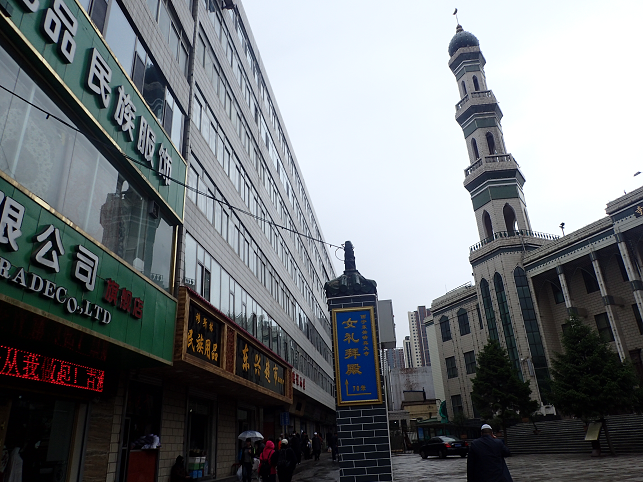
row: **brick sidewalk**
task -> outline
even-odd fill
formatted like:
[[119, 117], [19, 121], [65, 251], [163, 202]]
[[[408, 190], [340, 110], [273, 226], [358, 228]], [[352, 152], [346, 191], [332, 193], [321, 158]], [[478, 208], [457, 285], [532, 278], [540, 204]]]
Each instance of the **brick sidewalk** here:
[[[615, 457], [607, 456], [592, 458], [588, 455], [573, 454], [550, 455], [522, 455], [508, 458], [507, 463], [515, 482], [585, 482], [589, 481], [612, 482], [643, 482], [643, 454], [629, 454]], [[444, 460], [433, 457], [424, 460], [417, 454], [393, 455], [393, 477], [395, 482], [415, 482], [419, 481], [444, 482], [466, 482], [466, 458], [450, 457]], [[298, 467], [293, 478], [293, 482], [339, 482], [339, 466], [332, 462], [329, 454], [322, 454], [322, 458], [319, 462], [307, 461]]]

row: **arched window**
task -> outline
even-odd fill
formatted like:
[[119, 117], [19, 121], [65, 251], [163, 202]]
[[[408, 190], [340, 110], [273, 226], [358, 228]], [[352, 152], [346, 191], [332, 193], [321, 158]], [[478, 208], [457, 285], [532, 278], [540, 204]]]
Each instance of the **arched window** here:
[[[538, 387], [542, 398], [546, 400], [550, 384], [550, 379], [545, 352], [538, 324], [534, 305], [525, 272], [521, 267], [516, 267], [514, 271], [514, 277], [528, 340], [534, 369], [538, 383]], [[552, 287], [557, 286], [552, 283]]]
[[473, 79], [474, 89], [475, 91], [479, 91], [480, 90], [479, 85], [479, 83], [477, 78], [474, 74]]
[[474, 155], [474, 156], [476, 160], [480, 158], [479, 151], [477, 145], [477, 143], [475, 139], [472, 139], [471, 143]]
[[452, 339], [448, 317], [444, 316], [440, 319], [440, 326], [442, 338], [443, 343]]
[[480, 283], [480, 287], [483, 304], [484, 311], [488, 329], [489, 333], [489, 339], [494, 340], [499, 340], [498, 334], [495, 315], [492, 303], [489, 287], [487, 280], [483, 278]]
[[513, 208], [509, 204], [505, 204], [503, 211], [504, 221], [505, 219], [506, 230], [509, 236], [515, 236], [517, 229], [517, 225], [515, 212]]
[[489, 239], [493, 237], [493, 232], [492, 223], [490, 217], [490, 216], [487, 211], [484, 211], [483, 214], [482, 218], [485, 234], [485, 239]]
[[461, 83], [463, 94], [463, 98], [466, 94], [467, 96], [467, 91], [466, 86], [464, 81], [461, 82]]
[[458, 310], [457, 314], [458, 324], [459, 322], [460, 335], [463, 336], [469, 334], [471, 331], [467, 311], [462, 308]]
[[497, 153], [496, 150], [494, 137], [492, 133], [488, 132], [486, 134], [486, 138], [488, 147], [489, 155], [493, 155]]
[[523, 381], [523, 377], [519, 359], [515, 337], [510, 315], [507, 298], [502, 278], [500, 274], [496, 272], [494, 276], [494, 284], [499, 311], [508, 355], [510, 360], [515, 368], [520, 379]]

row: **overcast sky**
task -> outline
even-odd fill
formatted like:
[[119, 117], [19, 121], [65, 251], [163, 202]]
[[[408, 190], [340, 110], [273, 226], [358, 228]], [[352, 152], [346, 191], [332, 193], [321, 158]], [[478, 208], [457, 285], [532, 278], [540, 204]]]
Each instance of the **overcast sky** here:
[[[507, 150], [514, 156], [527, 180], [524, 189], [533, 230], [560, 235], [559, 223], [565, 222], [567, 234], [605, 216], [605, 203], [643, 185], [643, 176], [632, 176], [643, 169], [641, 121], [643, 73], [640, 58], [643, 1], [459, 1], [455, 3], [424, 0], [346, 0], [338, 2], [299, 0], [242, 0], [325, 239], [334, 245], [350, 240], [354, 243], [357, 267], [363, 276], [377, 281], [379, 299], [393, 299], [398, 347], [409, 332], [407, 313], [472, 279], [468, 248], [479, 240], [469, 193], [463, 188], [464, 170], [469, 163], [462, 131], [454, 119], [455, 105], [460, 99], [455, 79], [449, 69], [447, 47], [455, 31], [454, 7], [463, 28], [477, 36], [486, 61], [487, 87], [493, 90], [504, 114], [502, 124]], [[338, 275], [344, 269], [331, 250]]]

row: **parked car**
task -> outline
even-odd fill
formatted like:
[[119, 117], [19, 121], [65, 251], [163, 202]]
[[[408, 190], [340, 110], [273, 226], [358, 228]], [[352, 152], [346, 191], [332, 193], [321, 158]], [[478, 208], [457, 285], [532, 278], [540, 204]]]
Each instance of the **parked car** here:
[[425, 459], [429, 456], [437, 456], [443, 459], [450, 455], [459, 455], [462, 457], [466, 457], [468, 453], [469, 447], [466, 441], [456, 438], [448, 436], [438, 436], [432, 438], [427, 442], [420, 446], [419, 451], [422, 458]]

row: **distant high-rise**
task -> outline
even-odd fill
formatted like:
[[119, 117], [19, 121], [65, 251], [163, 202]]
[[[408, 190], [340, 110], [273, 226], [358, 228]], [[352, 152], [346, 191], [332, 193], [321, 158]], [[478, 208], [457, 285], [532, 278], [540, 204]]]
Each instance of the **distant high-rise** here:
[[386, 350], [386, 358], [388, 365], [390, 369], [399, 368], [405, 368], [405, 363], [404, 348], [395, 348]]
[[410, 336], [410, 342], [412, 363], [411, 367], [430, 366], [430, 358], [426, 331], [423, 324], [424, 319], [430, 314], [430, 310], [427, 310], [425, 306], [418, 306], [417, 310], [413, 312], [408, 312]]
[[410, 337], [406, 336], [403, 341], [404, 366], [407, 368], [413, 368], [412, 353], [411, 345], [412, 345]]

